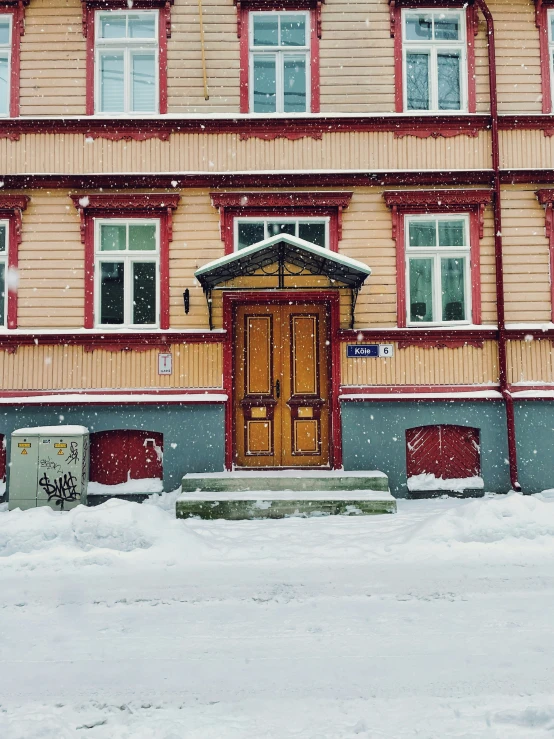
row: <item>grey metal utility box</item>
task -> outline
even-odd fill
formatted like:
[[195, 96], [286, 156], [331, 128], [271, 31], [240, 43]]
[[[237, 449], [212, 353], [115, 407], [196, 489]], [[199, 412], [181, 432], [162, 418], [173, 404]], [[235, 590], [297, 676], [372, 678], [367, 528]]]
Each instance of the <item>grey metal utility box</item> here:
[[9, 510], [18, 508], [25, 509], [46, 505], [58, 510], [67, 510], [86, 502], [89, 471], [89, 433], [87, 428], [82, 426], [59, 426], [16, 429], [11, 436], [11, 449], [8, 488]]

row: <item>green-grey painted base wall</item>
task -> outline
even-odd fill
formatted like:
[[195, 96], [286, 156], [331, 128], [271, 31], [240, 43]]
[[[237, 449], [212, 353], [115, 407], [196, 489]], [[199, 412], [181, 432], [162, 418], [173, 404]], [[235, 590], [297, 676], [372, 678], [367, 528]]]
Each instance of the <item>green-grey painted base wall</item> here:
[[362, 401], [341, 403], [343, 439], [343, 462], [345, 470], [381, 470], [388, 475], [391, 494], [400, 497], [409, 496], [406, 483], [406, 430], [415, 427], [433, 424], [451, 424], [472, 426], [480, 429], [482, 474], [487, 492], [507, 492], [510, 488], [507, 445], [505, 408], [503, 402], [485, 402], [455, 401], [451, 402], [397, 401], [391, 402]]
[[554, 401], [526, 401], [514, 404], [514, 410], [516, 425], [518, 473], [518, 479], [524, 493], [535, 493], [554, 488]]
[[[91, 433], [116, 429], [135, 430], [144, 430], [163, 433], [164, 443], [164, 490], [171, 491], [179, 487], [183, 475], [189, 472], [222, 472], [224, 465], [224, 408], [222, 404], [202, 404], [183, 405], [121, 405], [41, 406], [11, 406], [0, 409], [0, 433], [5, 434], [7, 443], [7, 459], [10, 459], [11, 432], [18, 428], [48, 425], [69, 424], [85, 425]], [[8, 467], [8, 497], [9, 493], [9, 471]]]

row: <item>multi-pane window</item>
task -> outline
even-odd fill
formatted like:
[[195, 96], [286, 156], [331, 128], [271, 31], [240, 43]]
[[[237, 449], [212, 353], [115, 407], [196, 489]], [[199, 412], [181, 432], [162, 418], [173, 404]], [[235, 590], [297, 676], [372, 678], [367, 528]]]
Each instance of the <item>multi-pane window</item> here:
[[159, 220], [134, 219], [127, 221], [111, 219], [96, 221], [95, 244], [95, 268], [96, 324], [100, 326], [155, 327], [159, 325]]
[[241, 218], [235, 220], [235, 248], [240, 249], [279, 234], [286, 234], [295, 236], [325, 248], [328, 246], [328, 219], [316, 218], [289, 219], [284, 218]]
[[154, 11], [133, 12], [112, 11], [96, 13], [96, 32], [95, 54], [96, 72], [96, 101], [95, 110], [99, 113], [156, 113], [158, 109], [158, 87], [159, 83], [158, 64], [158, 13]]
[[471, 313], [470, 250], [468, 232], [469, 224], [468, 217], [464, 215], [445, 215], [429, 216], [406, 216], [406, 268], [408, 304], [407, 309], [408, 324], [433, 323], [438, 324], [467, 323], [471, 322]]
[[10, 85], [11, 69], [12, 25], [11, 16], [6, 16], [0, 17], [0, 116], [8, 116], [10, 112]]
[[7, 319], [7, 298], [8, 288], [7, 284], [8, 274], [8, 236], [9, 230], [7, 222], [0, 222], [0, 328], [5, 328]]
[[404, 9], [402, 17], [404, 80], [404, 110], [425, 111], [452, 111], [465, 110], [467, 106], [466, 80], [467, 76], [467, 54], [465, 28], [465, 14], [461, 11], [429, 10], [412, 11]]
[[310, 37], [309, 14], [305, 12], [251, 12], [250, 17], [249, 53], [250, 73], [250, 111], [256, 113], [301, 113], [309, 111], [310, 71]]

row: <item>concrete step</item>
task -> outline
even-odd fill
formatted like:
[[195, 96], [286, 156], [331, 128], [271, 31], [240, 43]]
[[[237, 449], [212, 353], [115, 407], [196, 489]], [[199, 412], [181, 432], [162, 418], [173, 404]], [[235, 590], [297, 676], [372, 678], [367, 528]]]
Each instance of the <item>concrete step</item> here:
[[379, 471], [310, 470], [288, 470], [272, 471], [234, 471], [214, 473], [193, 473], [185, 475], [182, 480], [182, 492], [234, 492], [257, 491], [330, 491], [367, 490], [388, 492], [389, 488], [387, 475]]
[[335, 515], [372, 515], [396, 512], [396, 501], [388, 491], [388, 478], [382, 472], [370, 471], [345, 472], [341, 471], [314, 471], [281, 470], [273, 472], [244, 471], [204, 474], [188, 474], [183, 479], [182, 494], [176, 502], [176, 514], [178, 518], [226, 519], [235, 520], [269, 518], [283, 518], [291, 516], [305, 517]]

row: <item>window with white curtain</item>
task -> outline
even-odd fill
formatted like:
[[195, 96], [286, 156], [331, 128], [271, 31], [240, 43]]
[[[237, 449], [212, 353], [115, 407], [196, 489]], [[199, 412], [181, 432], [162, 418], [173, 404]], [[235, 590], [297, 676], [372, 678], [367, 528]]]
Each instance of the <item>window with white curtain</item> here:
[[9, 116], [10, 112], [10, 92], [12, 35], [12, 15], [4, 15], [0, 20], [0, 116], [5, 117]]
[[250, 112], [267, 114], [276, 113], [302, 113], [310, 111], [310, 33], [309, 14], [305, 12], [285, 12], [270, 11], [250, 13], [249, 57], [250, 67]]
[[7, 295], [8, 291], [7, 287], [8, 265], [8, 243], [9, 225], [7, 221], [2, 221], [0, 224], [0, 328], [5, 328], [7, 321]]
[[402, 10], [404, 102], [404, 111], [458, 111], [467, 109], [467, 56], [465, 15], [463, 11], [441, 10]]
[[409, 325], [425, 323], [430, 324], [462, 324], [471, 322], [471, 298], [469, 220], [467, 215], [405, 216], [407, 308], [407, 320]]
[[159, 78], [158, 11], [111, 11], [96, 13], [95, 61], [96, 67], [95, 112], [106, 114], [158, 113], [159, 87]]
[[110, 327], [148, 327], [153, 328], [159, 326], [159, 259], [160, 247], [159, 220], [133, 219], [127, 221], [118, 219], [96, 220], [95, 227], [95, 308], [96, 325]]

